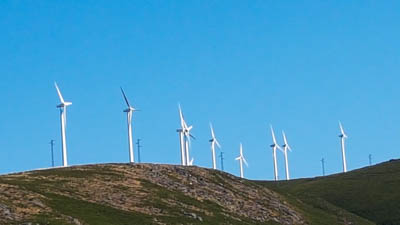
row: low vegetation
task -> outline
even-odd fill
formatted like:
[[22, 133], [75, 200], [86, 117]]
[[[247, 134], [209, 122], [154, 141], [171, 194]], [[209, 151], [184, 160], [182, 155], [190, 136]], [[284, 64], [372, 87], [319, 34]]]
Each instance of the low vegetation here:
[[238, 178], [224, 172], [196, 167], [186, 167], [170, 165], [144, 164], [103, 164], [51, 169], [0, 176], [0, 224], [79, 225], [174, 224], [271, 224], [309, 224], [313, 225], [352, 224], [362, 225], [379, 224], [385, 225], [400, 224], [400, 195], [397, 191], [400, 184], [400, 161], [391, 161], [382, 164], [346, 173], [323, 177], [276, 182], [254, 181]]

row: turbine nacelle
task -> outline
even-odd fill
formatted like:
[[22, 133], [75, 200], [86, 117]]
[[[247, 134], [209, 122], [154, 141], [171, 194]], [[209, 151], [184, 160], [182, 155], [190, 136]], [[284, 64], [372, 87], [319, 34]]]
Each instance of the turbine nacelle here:
[[61, 103], [55, 107], [60, 108], [66, 107], [73, 104], [72, 103], [72, 102], [65, 102]]
[[130, 107], [122, 111], [125, 112], [130, 112], [139, 111], [135, 109], [136, 108]]

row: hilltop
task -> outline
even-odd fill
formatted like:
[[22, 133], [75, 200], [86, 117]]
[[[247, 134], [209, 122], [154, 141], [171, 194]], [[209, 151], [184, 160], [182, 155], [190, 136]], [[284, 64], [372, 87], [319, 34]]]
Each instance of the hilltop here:
[[398, 224], [399, 196], [395, 191], [400, 181], [395, 175], [400, 172], [400, 161], [393, 161], [384, 164], [366, 168], [348, 173], [310, 179], [301, 179], [285, 182], [253, 181], [239, 178], [224, 172], [192, 166], [188, 167], [172, 165], [146, 164], [102, 164], [40, 170], [0, 176], [0, 224], [33, 225], [39, 224], [64, 225], [85, 225], [170, 224], [313, 224]]

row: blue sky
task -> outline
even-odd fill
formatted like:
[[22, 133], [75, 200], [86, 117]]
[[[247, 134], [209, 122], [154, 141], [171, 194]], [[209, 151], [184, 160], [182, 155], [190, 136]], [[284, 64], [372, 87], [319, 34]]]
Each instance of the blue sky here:
[[[273, 179], [273, 171], [269, 124], [273, 125], [278, 134], [284, 128], [293, 151], [289, 155], [291, 174], [293, 178], [317, 176], [321, 174], [321, 158], [325, 157], [327, 174], [341, 172], [341, 160], [338, 120], [341, 120], [348, 134], [347, 147], [348, 169], [355, 169], [368, 165], [368, 154], [372, 154], [374, 164], [400, 157], [399, 83], [400, 47], [400, 1], [178, 1], [0, 1], [0, 99], [2, 106], [0, 113], [0, 174], [51, 166], [49, 139], [56, 139], [56, 164], [61, 165], [60, 131], [59, 112], [55, 105], [59, 102], [53, 82], [57, 81], [65, 99], [74, 103], [69, 109], [67, 133], [69, 164], [80, 164], [128, 161], [125, 107], [119, 87], [123, 87], [131, 102], [142, 111], [134, 114], [134, 139], [142, 138], [142, 162], [180, 164], [178, 134], [179, 118], [177, 104], [181, 103], [187, 122], [194, 126], [193, 133], [198, 139], [192, 143], [192, 153], [198, 166], [211, 167], [209, 122], [213, 123], [224, 154], [226, 171], [238, 175], [239, 167], [234, 158], [239, 154], [239, 143], [243, 142], [244, 154], [251, 167], [245, 169], [245, 177], [252, 179]], [[284, 179], [283, 154], [279, 153], [279, 176]], [[278, 135], [278, 142], [282, 143], [282, 136]]]

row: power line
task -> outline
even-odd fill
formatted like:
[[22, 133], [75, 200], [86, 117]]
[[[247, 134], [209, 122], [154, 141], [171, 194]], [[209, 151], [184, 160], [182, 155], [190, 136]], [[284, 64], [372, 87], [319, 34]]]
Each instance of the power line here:
[[144, 146], [140, 145], [140, 143], [141, 139], [137, 139], [137, 143], [136, 141], [138, 152], [138, 162], [141, 163], [141, 161], [140, 148]]
[[369, 154], [369, 166], [373, 165], [372, 164], [372, 156], [373, 155]]
[[52, 163], [52, 167], [54, 167], [54, 142], [56, 141], [52, 140], [50, 141], [51, 149], [51, 155]]
[[220, 152], [220, 156], [219, 156], [221, 160], [221, 170], [224, 171], [224, 164], [223, 163], [224, 159], [223, 154], [225, 152]]

